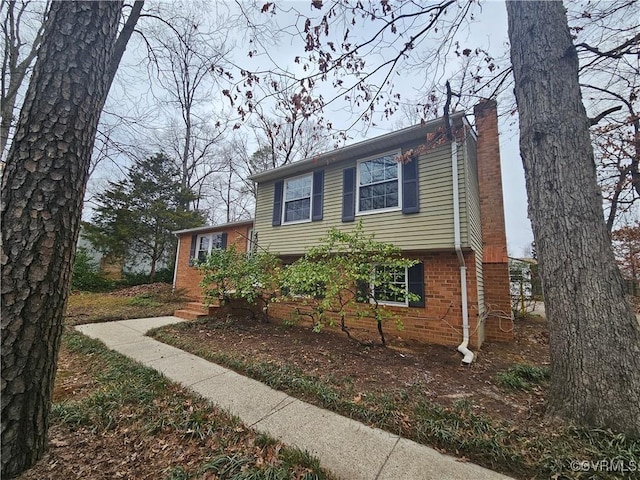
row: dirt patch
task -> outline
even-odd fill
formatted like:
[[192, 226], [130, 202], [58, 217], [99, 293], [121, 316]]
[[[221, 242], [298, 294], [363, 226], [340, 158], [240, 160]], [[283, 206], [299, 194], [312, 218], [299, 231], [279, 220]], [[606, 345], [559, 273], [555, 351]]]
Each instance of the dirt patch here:
[[145, 285], [140, 285], [119, 290], [107, 294], [101, 293], [75, 292], [70, 295], [65, 316], [65, 324], [69, 326], [88, 323], [112, 321], [135, 318], [142, 318], [171, 315], [176, 310], [182, 308], [186, 301], [180, 292], [173, 292], [171, 284], [159, 283]]
[[371, 393], [382, 394], [402, 394], [409, 391], [416, 396], [424, 396], [441, 405], [448, 407], [458, 400], [465, 399], [476, 413], [485, 413], [497, 420], [502, 420], [512, 423], [526, 423], [542, 417], [546, 387], [538, 385], [529, 390], [511, 390], [501, 385], [496, 376], [516, 363], [544, 366], [549, 364], [548, 337], [545, 320], [538, 316], [516, 322], [515, 342], [486, 344], [476, 354], [474, 362], [468, 366], [461, 365], [461, 356], [454, 348], [390, 338], [388, 348], [364, 346], [350, 340], [343, 334], [326, 330], [316, 334], [308, 328], [300, 326], [285, 327], [280, 325], [259, 323], [248, 318], [235, 318], [231, 321], [215, 320], [205, 323], [193, 324], [191, 328], [177, 327], [171, 330], [171, 335], [196, 344], [202, 349], [278, 365], [293, 365], [325, 382], [329, 383], [358, 399]]
[[109, 293], [108, 295], [122, 297], [133, 297], [141, 295], [170, 295], [172, 290], [172, 285], [165, 283], [153, 283], [151, 284], [145, 284], [119, 289]]

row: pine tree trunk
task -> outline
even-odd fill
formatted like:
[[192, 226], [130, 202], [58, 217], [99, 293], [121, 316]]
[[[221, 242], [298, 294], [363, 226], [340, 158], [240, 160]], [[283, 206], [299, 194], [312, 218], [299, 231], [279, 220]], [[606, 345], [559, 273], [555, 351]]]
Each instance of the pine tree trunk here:
[[531, 220], [539, 259], [550, 332], [551, 366], [551, 387], [548, 402], [548, 414], [569, 419], [580, 425], [601, 426], [632, 434], [640, 434], [640, 325], [625, 299], [622, 278], [615, 262], [603, 216], [602, 200], [596, 179], [596, 171], [589, 130], [589, 121], [582, 103], [578, 80], [578, 59], [571, 38], [562, 1], [543, 2], [519, 1], [507, 3], [512, 62], [515, 80], [515, 90], [520, 120], [520, 146], [525, 172]]
[[2, 180], [2, 344], [1, 360], [2, 372], [1, 397], [2, 477], [12, 477], [34, 464], [42, 455], [45, 447], [53, 383], [71, 272], [79, 230], [83, 198], [98, 120], [112, 80], [108, 73], [122, 5], [121, 2], [53, 2], [47, 21], [43, 40], [15, 133]]

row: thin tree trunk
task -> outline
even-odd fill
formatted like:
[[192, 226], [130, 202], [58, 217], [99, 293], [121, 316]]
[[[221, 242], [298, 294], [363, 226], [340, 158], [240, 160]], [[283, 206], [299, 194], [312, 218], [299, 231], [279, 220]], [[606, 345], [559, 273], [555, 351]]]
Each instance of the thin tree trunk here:
[[640, 326], [624, 297], [623, 281], [615, 262], [603, 216], [601, 195], [597, 185], [593, 151], [589, 134], [589, 121], [582, 103], [578, 79], [578, 58], [568, 29], [565, 9], [561, 2], [509, 1], [507, 7], [516, 96], [520, 118], [520, 146], [525, 172], [531, 220], [539, 259], [550, 332], [551, 366], [551, 387], [548, 402], [548, 414], [560, 416], [582, 425], [602, 426], [631, 434], [640, 434]]
[[1, 391], [2, 403], [2, 477], [12, 477], [34, 464], [42, 455], [45, 447], [54, 376], [71, 271], [79, 231], [83, 197], [98, 120], [111, 83], [108, 68], [116, 38], [122, 2], [54, 2], [49, 13], [42, 44], [20, 116], [2, 180], [2, 256], [2, 350], [1, 355], [2, 377]]

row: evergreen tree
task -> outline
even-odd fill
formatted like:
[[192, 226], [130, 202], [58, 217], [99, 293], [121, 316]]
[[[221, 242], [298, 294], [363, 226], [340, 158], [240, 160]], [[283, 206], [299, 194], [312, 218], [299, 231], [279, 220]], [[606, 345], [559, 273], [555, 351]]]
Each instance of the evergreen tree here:
[[184, 207], [196, 198], [192, 192], [181, 185], [180, 171], [164, 154], [159, 153], [152, 157], [136, 161], [129, 169], [124, 180], [116, 182], [110, 182], [108, 187], [97, 199], [99, 205], [96, 209], [91, 224], [86, 225], [86, 236], [96, 248], [106, 254], [122, 258], [146, 259], [151, 264], [150, 281], [154, 281], [157, 263], [162, 260], [170, 259], [175, 250], [176, 239], [171, 231], [199, 226], [205, 222], [201, 212], [188, 210]]

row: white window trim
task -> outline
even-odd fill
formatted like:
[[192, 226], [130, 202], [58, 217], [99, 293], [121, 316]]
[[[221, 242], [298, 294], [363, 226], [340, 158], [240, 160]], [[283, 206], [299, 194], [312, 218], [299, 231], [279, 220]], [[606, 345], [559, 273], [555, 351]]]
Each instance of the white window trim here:
[[362, 163], [379, 158], [392, 155], [395, 159], [401, 156], [401, 150], [397, 150], [371, 156], [358, 160], [356, 171], [356, 180], [355, 184], [356, 190], [356, 196], [355, 203], [356, 209], [355, 216], [368, 215], [389, 212], [402, 211], [402, 171], [401, 162], [398, 161], [398, 174], [397, 178], [398, 186], [398, 206], [381, 209], [376, 209], [360, 211], [360, 167]]
[[[405, 284], [405, 302], [382, 301], [378, 300], [377, 302], [379, 305], [390, 306], [405, 307], [409, 307], [409, 297], [408, 299], [409, 290], [408, 267], [404, 266]], [[374, 283], [375, 269], [372, 275], [372, 279], [370, 283], [370, 290], [374, 298], [370, 298], [370, 303], [376, 303], [375, 296], [375, 288]]]
[[[281, 219], [282, 217], [282, 225], [287, 225], [296, 224], [307, 223], [312, 221], [313, 199], [313, 173], [304, 174], [284, 179], [283, 184], [284, 182], [283, 190]], [[297, 220], [293, 221], [286, 221], [286, 205], [287, 201], [286, 199], [287, 185], [289, 181], [298, 179], [310, 176], [311, 180], [311, 189], [309, 199], [309, 214], [308, 219]]]
[[247, 256], [252, 256], [255, 245], [254, 236], [254, 228], [249, 228], [247, 234]]

